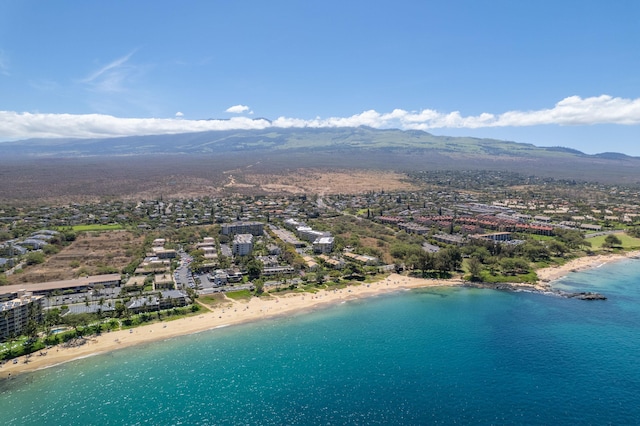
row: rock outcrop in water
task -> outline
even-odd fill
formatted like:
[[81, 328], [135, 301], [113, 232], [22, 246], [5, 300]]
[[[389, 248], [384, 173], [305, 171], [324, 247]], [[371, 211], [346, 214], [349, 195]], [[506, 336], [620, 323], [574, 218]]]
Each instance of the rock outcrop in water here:
[[570, 298], [584, 300], [607, 300], [607, 297], [599, 293], [591, 292], [567, 292], [555, 289], [548, 285], [536, 285], [516, 283], [495, 283], [473, 282], [465, 282], [464, 287], [481, 288], [485, 288], [497, 290], [519, 292], [526, 292], [543, 294], [548, 295], [553, 295], [566, 298]]

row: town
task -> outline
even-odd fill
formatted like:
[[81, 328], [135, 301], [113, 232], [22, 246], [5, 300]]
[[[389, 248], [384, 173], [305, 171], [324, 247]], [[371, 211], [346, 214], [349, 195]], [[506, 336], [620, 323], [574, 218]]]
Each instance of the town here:
[[378, 279], [392, 272], [439, 278], [459, 277], [469, 282], [498, 283], [524, 283], [537, 281], [535, 269], [603, 251], [626, 250], [640, 247], [637, 225], [640, 214], [639, 188], [534, 178], [506, 172], [418, 172], [409, 176], [420, 191], [373, 191], [357, 194], [328, 193], [323, 195], [264, 194], [175, 199], [111, 200], [82, 204], [28, 206], [0, 205], [0, 360], [40, 351], [59, 343], [81, 344], [83, 335], [131, 327], [150, 322], [169, 320], [224, 306], [226, 301], [294, 292], [312, 292], [320, 288], [342, 288]]

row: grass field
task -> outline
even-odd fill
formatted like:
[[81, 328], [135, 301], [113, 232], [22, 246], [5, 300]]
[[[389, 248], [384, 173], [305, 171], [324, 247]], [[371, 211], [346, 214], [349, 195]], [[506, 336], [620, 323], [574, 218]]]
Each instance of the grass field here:
[[234, 300], [246, 300], [250, 299], [253, 295], [249, 290], [237, 290], [239, 291], [228, 292], [227, 291], [226, 296]]
[[[628, 250], [636, 249], [640, 249], [640, 239], [631, 237], [624, 233], [616, 233], [615, 235], [621, 240], [623, 249]], [[599, 237], [588, 238], [587, 241], [591, 242], [593, 250], [598, 250], [602, 249], [602, 244], [604, 243], [606, 236], [597, 236]]]
[[90, 225], [78, 225], [70, 227], [58, 227], [57, 230], [62, 231], [70, 229], [75, 232], [83, 232], [102, 231], [106, 231], [119, 230], [126, 229], [122, 225], [118, 224], [105, 224], [107, 225], [99, 224], [94, 224]]
[[203, 295], [199, 296], [198, 301], [203, 304], [209, 307], [209, 308], [213, 308], [218, 307], [230, 302], [225, 298], [224, 294], [220, 293], [208, 295]]

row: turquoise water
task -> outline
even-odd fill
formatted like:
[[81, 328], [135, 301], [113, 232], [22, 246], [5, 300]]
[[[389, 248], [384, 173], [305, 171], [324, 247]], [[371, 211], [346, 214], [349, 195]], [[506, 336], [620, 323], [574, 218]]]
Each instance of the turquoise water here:
[[610, 300], [589, 302], [532, 294], [470, 289], [417, 290], [343, 304], [307, 314], [215, 330], [97, 356], [0, 382], [0, 425], [49, 424], [423, 424], [638, 424], [640, 420], [640, 261], [626, 261], [569, 276], [558, 283], [561, 288], [602, 292]]

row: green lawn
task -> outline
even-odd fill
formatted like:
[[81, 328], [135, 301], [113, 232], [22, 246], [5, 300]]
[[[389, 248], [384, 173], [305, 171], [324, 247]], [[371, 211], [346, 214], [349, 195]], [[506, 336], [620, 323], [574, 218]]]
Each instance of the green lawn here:
[[249, 299], [254, 295], [248, 290], [237, 290], [239, 291], [228, 292], [227, 291], [226, 296], [234, 300], [245, 300]]
[[[626, 250], [636, 249], [640, 249], [640, 239], [631, 237], [624, 233], [614, 234], [622, 241], [622, 248]], [[592, 250], [598, 250], [602, 249], [602, 244], [604, 243], [606, 236], [600, 236], [586, 239], [586, 241], [591, 242], [592, 246]]]
[[225, 303], [229, 303], [221, 292], [209, 295], [203, 295], [199, 296], [198, 301], [203, 304], [209, 306], [207, 307], [213, 308]]

